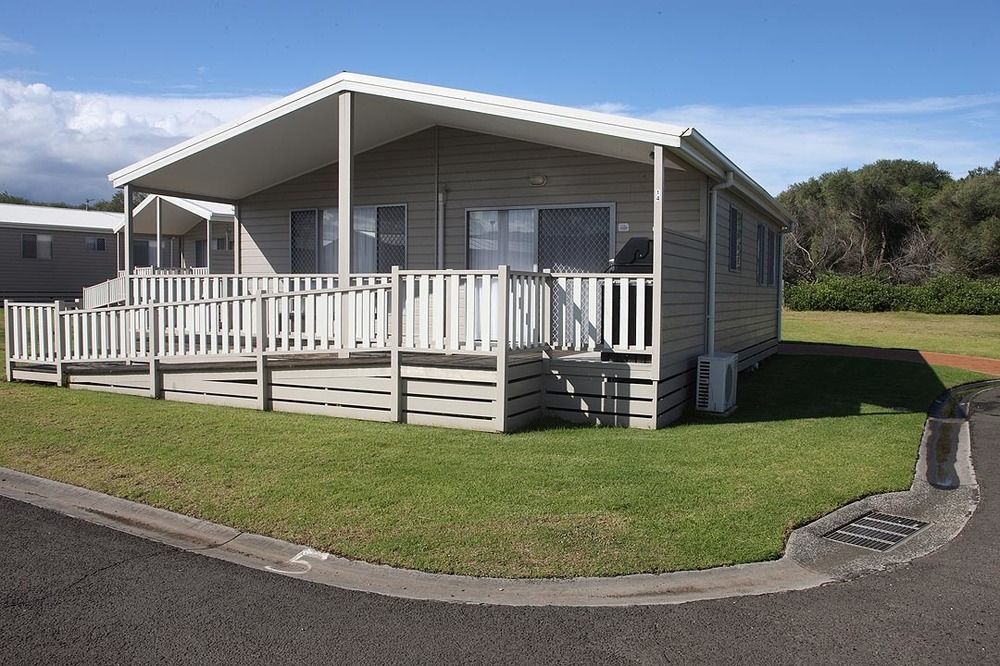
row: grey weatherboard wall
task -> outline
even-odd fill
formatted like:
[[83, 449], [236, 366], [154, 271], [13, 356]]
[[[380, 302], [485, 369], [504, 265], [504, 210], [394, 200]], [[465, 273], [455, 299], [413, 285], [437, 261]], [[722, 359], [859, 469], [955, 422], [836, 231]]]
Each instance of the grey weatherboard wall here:
[[[92, 231], [60, 230], [22, 225], [16, 227], [0, 227], [0, 299], [27, 300], [77, 299], [81, 297], [83, 287], [93, 285], [115, 276], [117, 269], [115, 234]], [[22, 259], [22, 237], [24, 233], [35, 234], [47, 234], [52, 236], [52, 259]], [[105, 251], [88, 250], [85, 243], [88, 237], [105, 238]]]

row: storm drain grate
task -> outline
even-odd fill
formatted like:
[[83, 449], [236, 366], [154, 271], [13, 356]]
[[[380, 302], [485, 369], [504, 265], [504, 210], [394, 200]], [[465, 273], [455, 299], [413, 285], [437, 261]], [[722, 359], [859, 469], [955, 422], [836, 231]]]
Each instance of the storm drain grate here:
[[924, 528], [928, 523], [902, 517], [876, 512], [872, 512], [861, 517], [826, 534], [825, 538], [851, 545], [878, 551], [885, 551], [897, 545], [907, 538]]

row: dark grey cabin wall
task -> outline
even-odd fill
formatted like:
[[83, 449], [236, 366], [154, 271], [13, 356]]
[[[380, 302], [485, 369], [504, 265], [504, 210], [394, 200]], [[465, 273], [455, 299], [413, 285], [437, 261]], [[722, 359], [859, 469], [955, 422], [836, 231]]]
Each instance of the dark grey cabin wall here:
[[[470, 208], [597, 203], [615, 203], [617, 223], [629, 223], [628, 232], [615, 232], [616, 250], [632, 236], [652, 236], [652, 166], [494, 136], [443, 127], [421, 131], [355, 157], [355, 205], [407, 204], [407, 267], [411, 269], [435, 269], [437, 236], [435, 183], [448, 190], [445, 211], [445, 268], [466, 268], [466, 210]], [[302, 208], [337, 207], [337, 164], [333, 164], [253, 195], [241, 202], [243, 271], [251, 274], [289, 271], [289, 211]], [[676, 189], [678, 204], [690, 207], [691, 187], [703, 188], [702, 176], [671, 169], [666, 179], [668, 203]], [[666, 227], [677, 232], [703, 234], [704, 214], [699, 218], [688, 209], [669, 208]], [[543, 187], [531, 187], [528, 179], [533, 175], [546, 175], [547, 181]], [[435, 171], [435, 150], [439, 167]]]
[[[20, 227], [0, 227], [0, 299], [25, 300], [77, 299], [81, 297], [83, 287], [98, 283], [115, 276], [117, 268], [115, 237], [113, 233], [74, 231], [61, 231]], [[21, 238], [24, 233], [47, 234], [53, 236], [52, 260], [22, 258]], [[104, 238], [106, 250], [102, 252], [86, 249], [86, 237]]]

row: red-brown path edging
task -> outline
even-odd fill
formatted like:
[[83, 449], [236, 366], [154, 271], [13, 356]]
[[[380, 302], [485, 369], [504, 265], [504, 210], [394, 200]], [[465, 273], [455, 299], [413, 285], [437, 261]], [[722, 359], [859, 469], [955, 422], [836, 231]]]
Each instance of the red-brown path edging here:
[[779, 353], [802, 355], [809, 354], [890, 360], [897, 360], [958, 368], [1000, 377], [1000, 359], [966, 355], [891, 348], [883, 348], [830, 344], [816, 343], [804, 343], [782, 342], [779, 347]]

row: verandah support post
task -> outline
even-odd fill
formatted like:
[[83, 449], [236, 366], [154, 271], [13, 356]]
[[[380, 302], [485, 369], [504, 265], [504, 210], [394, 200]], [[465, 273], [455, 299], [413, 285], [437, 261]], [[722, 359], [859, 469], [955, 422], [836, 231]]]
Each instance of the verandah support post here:
[[162, 246], [163, 242], [162, 235], [162, 197], [156, 196], [156, 203], [156, 268], [162, 268]]
[[[353, 216], [353, 148], [354, 114], [352, 92], [343, 92], [339, 94], [338, 123], [338, 287], [343, 288], [350, 287], [351, 261], [351, 232]], [[348, 355], [346, 342], [349, 335], [348, 323], [351, 317], [342, 316], [339, 326], [342, 342], [342, 355]], [[342, 314], [346, 314], [346, 308], [353, 304], [354, 298], [345, 298], [345, 308]]]
[[[664, 230], [666, 197], [665, 193], [666, 177], [664, 159], [664, 147], [656, 144], [653, 148], [654, 175], [653, 182], [654, 195], [653, 218], [653, 263], [652, 288], [651, 375], [653, 391], [653, 407], [648, 428], [655, 429], [658, 423], [659, 403], [659, 383], [662, 374], [661, 355], [661, 340], [663, 324], [662, 315], [663, 285]], [[643, 288], [640, 284], [637, 289]]]
[[241, 209], [239, 203], [234, 203], [233, 247], [233, 274], [241, 274], [242, 257], [241, 244], [242, 227], [240, 219], [241, 213]]
[[[501, 264], [498, 268], [498, 300], [496, 312], [497, 318], [496, 378], [496, 410], [494, 422], [494, 427], [497, 432], [507, 432], [507, 366], [509, 353], [508, 344], [509, 310], [509, 267]], [[489, 339], [489, 330], [483, 333]]]
[[123, 250], [125, 275], [124, 280], [124, 288], [125, 306], [132, 305], [131, 290], [132, 292], [131, 276], [134, 271], [134, 257], [133, 246], [134, 216], [131, 203], [132, 187], [129, 185], [123, 185], [123, 200], [125, 215]]
[[206, 239], [205, 266], [207, 274], [211, 274], [212, 232], [211, 234], [212, 219], [210, 218], [206, 220]]
[[257, 325], [255, 346], [256, 356], [256, 379], [258, 391], [257, 408], [263, 411], [270, 408], [270, 378], [267, 371], [266, 362], [266, 339], [268, 327], [267, 318], [267, 312], [263, 296], [264, 292], [260, 291], [256, 294], [255, 305], [257, 320]]
[[390, 306], [391, 310], [390, 323], [390, 363], [391, 369], [390, 378], [391, 382], [390, 389], [391, 396], [390, 403], [390, 421], [398, 422], [402, 421], [403, 403], [400, 350], [402, 339], [402, 306], [403, 302], [401, 281], [398, 266], [392, 266], [391, 278]]

